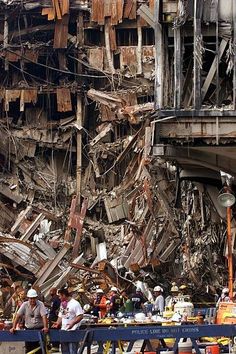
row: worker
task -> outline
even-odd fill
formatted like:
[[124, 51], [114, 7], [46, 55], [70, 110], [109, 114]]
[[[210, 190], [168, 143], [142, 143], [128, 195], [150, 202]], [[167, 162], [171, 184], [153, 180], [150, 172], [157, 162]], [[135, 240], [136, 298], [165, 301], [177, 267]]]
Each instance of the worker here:
[[133, 310], [137, 312], [137, 311], [144, 310], [145, 310], [144, 303], [145, 303], [145, 299], [143, 295], [140, 287], [137, 287], [135, 291], [135, 293], [131, 294], [130, 299], [132, 302], [133, 306]]
[[[83, 317], [83, 311], [79, 302], [72, 298], [67, 288], [63, 288], [58, 291], [59, 298], [61, 302], [57, 321], [53, 324], [52, 328], [60, 328], [60, 326], [62, 330], [75, 330], [78, 328], [79, 324]], [[62, 354], [77, 354], [79, 345], [79, 342], [61, 342], [61, 350]]]
[[187, 285], [183, 284], [179, 287], [180, 292], [179, 290], [179, 295], [181, 296], [188, 295]]
[[[49, 293], [51, 298], [51, 302], [49, 308], [49, 317], [48, 315], [49, 323], [49, 324], [50, 329], [57, 320], [60, 306], [60, 300], [58, 295], [57, 294], [57, 290], [54, 286], [53, 288], [51, 288]], [[51, 345], [51, 352], [58, 352], [59, 350], [59, 342], [52, 342]]]
[[229, 289], [227, 288], [223, 288], [222, 291], [221, 295], [216, 304], [216, 307], [219, 307], [219, 304], [222, 302], [229, 302], [231, 301], [229, 295]]
[[85, 292], [84, 288], [79, 288], [78, 291], [78, 293], [76, 297], [75, 298], [81, 305], [82, 308], [85, 304], [89, 303], [89, 299], [85, 293]]
[[[28, 289], [27, 295], [28, 301], [23, 302], [19, 309], [13, 322], [13, 326], [10, 330], [11, 333], [15, 333], [18, 322], [24, 317], [25, 324], [25, 328], [31, 330], [35, 329], [40, 330], [47, 334], [48, 330], [47, 311], [43, 303], [38, 300], [38, 295], [35, 289]], [[36, 342], [26, 342], [25, 347], [26, 353], [27, 353], [39, 347], [38, 341]], [[42, 353], [41, 349], [36, 353]]]
[[121, 303], [121, 299], [119, 295], [118, 294], [118, 290], [114, 285], [110, 290], [110, 296], [109, 311], [110, 315], [117, 315], [115, 314], [119, 311], [122, 304]]
[[106, 316], [107, 306], [107, 299], [105, 295], [103, 290], [101, 289], [97, 289], [96, 292], [97, 295], [94, 301], [94, 304], [95, 312], [99, 318], [104, 318]]
[[163, 294], [162, 296], [163, 291], [162, 287], [158, 285], [154, 287], [154, 291], [155, 299], [153, 307], [153, 311], [157, 312], [158, 314], [162, 315], [164, 310], [164, 299]]
[[172, 283], [172, 288], [171, 286], [170, 293], [171, 293], [165, 300], [165, 306], [170, 310], [174, 310], [174, 306], [176, 302], [177, 304], [177, 298], [179, 291], [179, 289], [177, 285], [175, 284], [177, 283]]

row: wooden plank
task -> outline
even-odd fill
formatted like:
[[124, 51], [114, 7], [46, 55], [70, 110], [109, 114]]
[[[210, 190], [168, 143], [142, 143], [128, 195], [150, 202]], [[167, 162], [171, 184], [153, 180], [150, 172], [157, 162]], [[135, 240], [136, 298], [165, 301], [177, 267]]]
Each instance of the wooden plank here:
[[58, 112], [65, 112], [72, 111], [72, 106], [70, 89], [66, 88], [57, 88], [56, 92], [57, 100], [57, 108]]
[[54, 43], [53, 48], [56, 49], [63, 48], [67, 48], [68, 34], [68, 29], [69, 17], [68, 15], [64, 15], [60, 21], [59, 18], [56, 22], [54, 34]]

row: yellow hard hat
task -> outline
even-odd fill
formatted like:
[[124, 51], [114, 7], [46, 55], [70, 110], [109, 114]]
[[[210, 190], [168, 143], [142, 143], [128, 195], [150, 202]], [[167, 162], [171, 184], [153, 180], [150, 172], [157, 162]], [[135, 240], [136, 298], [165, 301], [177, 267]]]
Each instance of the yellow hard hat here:
[[182, 290], [187, 288], [187, 286], [183, 284], [183, 285], [180, 286], [179, 289]]
[[170, 290], [172, 292], [178, 292], [179, 291], [178, 286], [174, 285], [173, 285]]

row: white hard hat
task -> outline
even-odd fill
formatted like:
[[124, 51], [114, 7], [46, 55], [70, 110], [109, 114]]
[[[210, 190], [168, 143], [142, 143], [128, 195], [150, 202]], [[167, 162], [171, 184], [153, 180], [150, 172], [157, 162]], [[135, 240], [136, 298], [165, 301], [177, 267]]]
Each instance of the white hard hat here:
[[100, 289], [100, 288], [96, 290], [96, 293], [99, 294], [100, 292], [100, 294], [104, 293], [102, 289]]
[[85, 304], [83, 307], [84, 311], [89, 311], [90, 309], [90, 305], [89, 304]]
[[159, 285], [157, 286], [155, 286], [154, 289], [155, 292], [162, 292], [163, 290]]
[[34, 298], [38, 296], [37, 292], [35, 292], [37, 291], [33, 289], [29, 289], [27, 293], [27, 297], [30, 298]]
[[117, 292], [118, 291], [116, 287], [112, 286], [114, 287], [111, 287], [111, 291]]
[[227, 288], [223, 288], [222, 293], [225, 293], [223, 294], [228, 293], [229, 293], [229, 289]]

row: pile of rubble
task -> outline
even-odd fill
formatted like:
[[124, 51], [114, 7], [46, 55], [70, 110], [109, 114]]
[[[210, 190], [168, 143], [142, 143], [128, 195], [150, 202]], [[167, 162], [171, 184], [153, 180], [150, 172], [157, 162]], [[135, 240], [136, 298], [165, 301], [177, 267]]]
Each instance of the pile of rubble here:
[[133, 280], [146, 280], [151, 286], [179, 279], [192, 282], [197, 288], [210, 284], [213, 292], [224, 282], [225, 268], [219, 253], [223, 254], [222, 234], [225, 227], [215, 212], [213, 221], [211, 203], [195, 185], [185, 182], [180, 194], [183, 203], [176, 209], [176, 168], [163, 161], [152, 160], [151, 153], [154, 104], [154, 84], [155, 54], [153, 30], [137, 12], [141, 5], [149, 6], [150, 11], [154, 11], [154, 1], [101, 1], [101, 7], [96, 0], [53, 1], [1, 1], [0, 5], [6, 16], [1, 21], [1, 80], [0, 159], [0, 240], [1, 274], [11, 284], [17, 280], [31, 280], [46, 297], [51, 286], [59, 287], [66, 283], [71, 284], [82, 283], [86, 290], [97, 284], [105, 288], [112, 284], [122, 289], [132, 285]]

